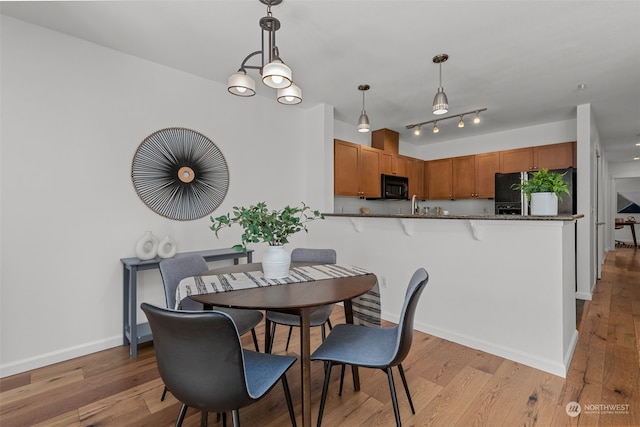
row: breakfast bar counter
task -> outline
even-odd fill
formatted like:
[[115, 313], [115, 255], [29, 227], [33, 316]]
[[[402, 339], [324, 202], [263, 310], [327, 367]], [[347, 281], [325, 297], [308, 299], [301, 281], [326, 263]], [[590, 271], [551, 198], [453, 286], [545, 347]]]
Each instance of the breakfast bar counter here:
[[358, 265], [376, 273], [380, 287], [383, 319], [395, 322], [400, 311], [406, 284], [412, 272], [422, 266], [430, 273], [430, 282], [423, 295], [415, 317], [415, 328], [423, 332], [515, 361], [562, 377], [566, 375], [577, 342], [576, 317], [576, 222], [584, 215], [548, 216], [488, 215], [428, 215], [329, 213], [311, 230], [313, 246], [335, 248], [341, 261]]

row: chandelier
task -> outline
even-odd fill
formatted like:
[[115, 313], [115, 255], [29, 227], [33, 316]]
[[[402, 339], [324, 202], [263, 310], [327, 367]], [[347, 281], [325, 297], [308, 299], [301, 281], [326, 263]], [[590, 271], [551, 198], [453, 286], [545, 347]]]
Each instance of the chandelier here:
[[[280, 57], [278, 48], [276, 44], [276, 32], [280, 27], [280, 21], [271, 14], [271, 6], [279, 5], [283, 0], [258, 0], [267, 6], [267, 16], [261, 18], [259, 24], [262, 30], [262, 45], [260, 50], [251, 53], [244, 58], [238, 71], [228, 78], [228, 91], [236, 96], [247, 97], [255, 95], [255, 81], [247, 73], [246, 69], [257, 69], [262, 77], [262, 81], [266, 86], [277, 89], [277, 101], [283, 104], [292, 105], [302, 103], [302, 90], [293, 82], [291, 69], [284, 63]], [[252, 57], [260, 55], [260, 65], [248, 65], [247, 63]]]

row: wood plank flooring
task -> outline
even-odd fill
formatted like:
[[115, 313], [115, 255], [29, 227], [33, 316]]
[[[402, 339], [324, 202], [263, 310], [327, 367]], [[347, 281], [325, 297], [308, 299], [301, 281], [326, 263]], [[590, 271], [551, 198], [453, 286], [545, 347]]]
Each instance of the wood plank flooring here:
[[[495, 356], [422, 333], [415, 333], [412, 349], [404, 364], [416, 411], [413, 416], [400, 385], [398, 396], [403, 424], [411, 426], [640, 426], [640, 250], [618, 249], [608, 254], [592, 300], [584, 305], [579, 323], [580, 338], [568, 375], [565, 379]], [[180, 404], [169, 394], [164, 402], [159, 401], [164, 386], [157, 373], [153, 345], [140, 346], [138, 359], [130, 360], [127, 347], [119, 347], [5, 378], [0, 380], [0, 423], [2, 427], [23, 426], [171, 426], [175, 421]], [[361, 370], [361, 391], [353, 391], [350, 376], [346, 378], [342, 397], [338, 396], [339, 369], [334, 368], [323, 422], [324, 426], [395, 426], [386, 376], [382, 371]], [[246, 426], [280, 427], [290, 425], [281, 386], [277, 386], [260, 402], [241, 411], [241, 422]], [[322, 386], [322, 364], [312, 365], [312, 395], [314, 423]], [[300, 418], [300, 374], [297, 362], [288, 375], [297, 414]], [[274, 351], [284, 353], [286, 328], [279, 327]], [[200, 415], [190, 409], [183, 426], [199, 426]], [[576, 417], [567, 416], [566, 407], [571, 401], [579, 402], [581, 413]], [[294, 354], [299, 345], [298, 334], [294, 329], [289, 353]], [[339, 307], [332, 315], [334, 325], [344, 320]], [[312, 349], [320, 343], [320, 334], [317, 328], [313, 334]], [[249, 336], [242, 338], [246, 348], [253, 348]], [[209, 424], [219, 426], [212, 413]]]

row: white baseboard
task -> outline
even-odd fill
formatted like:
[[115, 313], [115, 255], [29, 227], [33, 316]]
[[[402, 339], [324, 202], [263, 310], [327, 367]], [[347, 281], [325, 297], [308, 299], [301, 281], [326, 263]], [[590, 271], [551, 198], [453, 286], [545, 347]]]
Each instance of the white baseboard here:
[[2, 378], [35, 369], [75, 358], [122, 345], [122, 334], [117, 336], [72, 347], [17, 361], [11, 363], [0, 365], [0, 378]]

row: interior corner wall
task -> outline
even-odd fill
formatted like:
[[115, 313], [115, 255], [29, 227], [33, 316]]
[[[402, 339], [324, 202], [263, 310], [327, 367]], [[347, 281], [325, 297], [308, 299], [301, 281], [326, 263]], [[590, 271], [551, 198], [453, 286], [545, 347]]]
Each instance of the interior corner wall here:
[[[230, 171], [230, 185], [225, 200], [213, 214], [229, 212], [233, 206], [250, 204], [263, 200], [273, 207], [300, 203], [309, 193], [306, 186], [317, 185], [310, 179], [298, 180], [312, 163], [304, 149], [323, 143], [322, 138], [312, 137], [306, 129], [327, 126], [323, 114], [306, 113], [300, 107], [279, 105], [270, 91], [259, 87], [257, 96], [246, 98], [232, 97], [223, 85], [12, 18], [1, 16], [1, 77], [0, 212], [0, 373], [2, 377], [122, 344], [122, 258], [135, 256], [134, 244], [147, 229], [159, 237], [169, 235], [175, 239], [179, 252], [231, 246], [239, 241], [240, 229], [223, 229], [218, 240], [209, 229], [209, 217], [188, 221], [176, 221], [159, 216], [144, 205], [135, 192], [130, 178], [132, 157], [141, 141], [153, 132], [168, 127], [187, 127], [210, 138], [223, 152]], [[161, 281], [158, 271], [144, 271], [138, 275], [138, 301], [165, 305]], [[263, 248], [255, 244], [257, 261]]]

